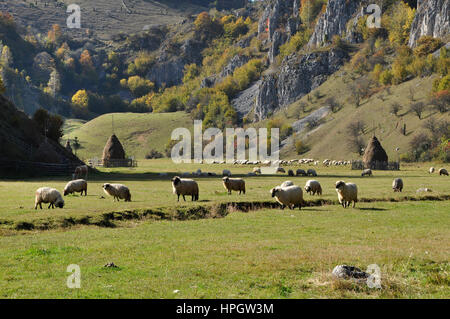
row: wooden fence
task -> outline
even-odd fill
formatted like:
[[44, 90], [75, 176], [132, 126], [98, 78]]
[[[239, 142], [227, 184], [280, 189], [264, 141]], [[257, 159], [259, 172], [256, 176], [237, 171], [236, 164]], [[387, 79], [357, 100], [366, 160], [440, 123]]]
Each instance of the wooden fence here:
[[93, 158], [95, 159], [89, 159], [87, 162], [88, 165], [92, 167], [137, 167], [137, 162], [136, 160], [132, 158], [120, 160], [111, 160], [105, 161], [101, 159]]
[[366, 167], [362, 160], [358, 160], [356, 161], [352, 161], [352, 170], [361, 170], [369, 168], [373, 170], [400, 170], [400, 162], [387, 162], [375, 161], [370, 164], [370, 167]]
[[72, 176], [73, 173], [78, 164], [55, 164], [35, 162], [22, 161], [4, 160], [0, 160], [0, 170], [8, 174], [6, 175], [12, 176], [16, 175], [17, 176], [29, 175], [38, 176]]

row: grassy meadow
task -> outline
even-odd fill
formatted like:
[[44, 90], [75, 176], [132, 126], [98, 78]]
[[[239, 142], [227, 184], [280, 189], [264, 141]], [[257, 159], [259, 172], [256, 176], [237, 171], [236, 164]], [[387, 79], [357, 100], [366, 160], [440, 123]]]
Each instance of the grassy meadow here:
[[[326, 200], [325, 204], [293, 210], [266, 207], [244, 212], [229, 206], [223, 215], [213, 214], [218, 204], [232, 202], [273, 202], [268, 190], [288, 179], [303, 187], [308, 177], [289, 177], [285, 175], [246, 177], [247, 195], [227, 195], [219, 177], [196, 177], [200, 187], [200, 202], [178, 202], [172, 192], [170, 179], [173, 175], [198, 170], [220, 174], [224, 168], [230, 169], [235, 176], [242, 176], [252, 170], [251, 166], [193, 164], [177, 166], [166, 159], [139, 161], [139, 167], [130, 169], [104, 169], [89, 177], [88, 198], [75, 195], [65, 196], [65, 209], [34, 210], [34, 190], [42, 186], [50, 186], [62, 190], [68, 179], [54, 179], [0, 180], [0, 297], [5, 298], [305, 298], [449, 298], [450, 203], [447, 199], [450, 192], [448, 177], [427, 173], [430, 164], [403, 165], [399, 172], [375, 171], [373, 177], [362, 178], [359, 172], [343, 167], [316, 167], [324, 191], [322, 197], [305, 195], [305, 201], [314, 202], [320, 198]], [[338, 264], [356, 265], [365, 271], [369, 264], [377, 264], [381, 269], [382, 289], [370, 289], [364, 284], [332, 280], [331, 271]], [[357, 183], [361, 202], [354, 208], [344, 209], [335, 203], [337, 199], [333, 184], [340, 179]], [[133, 202], [115, 202], [104, 194], [101, 185], [105, 182], [121, 182], [130, 187]], [[68, 264], [77, 264], [82, 268], [82, 289], [69, 289], [66, 285]], [[405, 184], [404, 193], [393, 193], [391, 186], [393, 178], [401, 175]], [[431, 188], [434, 192], [418, 195], [415, 191], [421, 187]], [[94, 223], [103, 220], [107, 214], [117, 214], [107, 223]], [[199, 206], [212, 214], [195, 215]], [[108, 262], [113, 262], [120, 268], [104, 268]]]

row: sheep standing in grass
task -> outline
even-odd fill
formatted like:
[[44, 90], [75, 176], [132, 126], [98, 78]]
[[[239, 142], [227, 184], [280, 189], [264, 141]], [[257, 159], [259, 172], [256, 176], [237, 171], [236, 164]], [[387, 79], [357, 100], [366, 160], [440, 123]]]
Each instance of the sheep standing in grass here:
[[222, 175], [223, 176], [228, 176], [228, 177], [232, 175], [230, 170], [226, 169], [224, 169]]
[[42, 203], [49, 203], [49, 204], [48, 208], [52, 207], [53, 208], [57, 207], [62, 208], [64, 207], [64, 201], [59, 191], [53, 188], [47, 187], [44, 187], [37, 189], [35, 193], [35, 209], [36, 211], [38, 204], [41, 210], [42, 208]]
[[432, 166], [429, 170], [430, 175], [431, 174], [435, 172], [435, 168], [433, 167]]
[[64, 196], [68, 195], [73, 193], [80, 192], [82, 197], [84, 191], [85, 196], [87, 196], [87, 181], [86, 181], [83, 179], [79, 179], [77, 180], [71, 181], [67, 183], [65, 187], [63, 192]]
[[294, 175], [294, 174], [293, 170], [289, 169], [288, 172], [288, 176], [293, 177]]
[[363, 171], [361, 175], [361, 176], [365, 177], [363, 176], [372, 176], [372, 170], [370, 169], [367, 169], [363, 170]]
[[243, 193], [244, 195], [245, 193], [245, 182], [243, 179], [239, 178], [234, 178], [224, 177], [223, 180], [223, 185], [226, 190], [227, 190], [229, 195], [231, 195], [232, 191], [239, 191], [239, 194]]
[[310, 176], [316, 177], [317, 175], [316, 171], [313, 169], [308, 169], [307, 171], [307, 175]]
[[286, 206], [293, 210], [297, 206], [301, 209], [303, 202], [303, 193], [302, 189], [298, 186], [293, 186], [283, 187], [277, 186], [271, 190], [271, 195], [276, 198], [276, 199], [281, 205], [283, 210]]
[[440, 168], [442, 169], [439, 169], [439, 175], [444, 175], [449, 176], [449, 175], [448, 171], [444, 168]]
[[73, 177], [74, 180], [83, 177], [86, 181], [87, 179], [89, 169], [87, 165], [83, 165], [81, 166], [77, 166], [74, 172]]
[[311, 195], [316, 195], [314, 194], [321, 195], [322, 195], [322, 188], [319, 182], [315, 180], [308, 180], [306, 183], [305, 188], [304, 186], [305, 191]]
[[336, 182], [336, 189], [338, 196], [339, 201], [344, 208], [348, 207], [349, 206], [352, 201], [353, 203], [353, 209], [355, 206], [357, 201], [357, 188], [356, 184], [350, 183], [346, 183], [343, 181], [340, 181]]
[[281, 167], [277, 167], [276, 170], [277, 173], [286, 173], [285, 169]]
[[113, 197], [115, 202], [115, 200], [120, 201], [120, 199], [124, 199], [127, 202], [131, 202], [131, 194], [129, 188], [122, 184], [112, 184], [106, 183], [103, 185], [103, 189], [106, 194]]
[[294, 186], [294, 183], [291, 181], [286, 181], [284, 182], [279, 186], [283, 188], [285, 187]]
[[254, 167], [253, 169], [253, 173], [257, 174], [261, 174], [261, 169], [258, 167]]
[[305, 172], [303, 169], [297, 169], [296, 174], [298, 176], [307, 176], [306, 170]]
[[183, 200], [186, 201], [185, 197], [186, 195], [190, 195], [192, 199], [192, 201], [197, 201], [199, 198], [199, 188], [197, 182], [191, 179], [183, 179], [177, 176], [172, 179], [173, 193], [177, 195], [177, 199], [179, 202], [180, 195], [183, 196]]
[[396, 192], [402, 192], [403, 186], [403, 180], [400, 178], [395, 178], [393, 182], [392, 187], [395, 193]]

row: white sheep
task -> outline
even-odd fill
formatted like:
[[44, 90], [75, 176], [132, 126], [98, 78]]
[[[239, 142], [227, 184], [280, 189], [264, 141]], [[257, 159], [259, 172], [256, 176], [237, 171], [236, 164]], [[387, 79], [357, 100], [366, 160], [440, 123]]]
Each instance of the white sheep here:
[[439, 175], [444, 175], [449, 176], [449, 175], [448, 171], [444, 168], [440, 168], [439, 171]]
[[131, 202], [131, 194], [129, 188], [122, 184], [114, 184], [107, 183], [103, 184], [103, 189], [106, 194], [113, 197], [115, 202], [115, 200], [120, 201], [120, 199], [123, 199], [127, 202]]
[[403, 180], [401, 178], [398, 178], [394, 179], [394, 180], [392, 184], [392, 188], [394, 191], [395, 192], [402, 192], [403, 186]]
[[283, 188], [285, 187], [294, 186], [294, 183], [291, 181], [286, 181], [284, 182], [279, 186]]
[[276, 199], [281, 205], [283, 210], [286, 206], [293, 210], [297, 205], [301, 209], [303, 202], [304, 204], [303, 197], [303, 193], [302, 189], [298, 186], [294, 186], [282, 187], [278, 186], [270, 190], [272, 197], [276, 197]]
[[57, 207], [62, 208], [64, 207], [64, 201], [59, 191], [53, 188], [47, 187], [42, 187], [38, 189], [37, 189], [35, 193], [35, 209], [36, 211], [38, 204], [41, 210], [42, 208], [42, 203], [49, 203], [49, 204], [48, 208], [52, 207], [53, 208]]
[[181, 194], [182, 197], [183, 196], [184, 201], [186, 201], [185, 197], [186, 195], [190, 195], [192, 199], [192, 201], [195, 201], [199, 199], [199, 188], [197, 182], [191, 179], [183, 179], [177, 176], [176, 176], [172, 179], [173, 193], [177, 195], [178, 202]]
[[365, 177], [363, 176], [372, 176], [372, 170], [370, 169], [367, 169], [363, 170], [363, 171], [361, 175], [361, 176]]
[[244, 195], [246, 190], [245, 187], [245, 182], [243, 179], [239, 178], [234, 178], [224, 177], [223, 180], [223, 185], [226, 190], [227, 190], [229, 195], [231, 195], [232, 191], [239, 191], [239, 194], [243, 193]]
[[306, 183], [304, 188], [306, 192], [310, 194], [311, 195], [316, 195], [314, 194], [322, 195], [322, 188], [320, 184], [317, 180], [308, 180]]
[[231, 171], [227, 169], [224, 169], [222, 173], [222, 176], [228, 176], [228, 177], [232, 176]]
[[435, 172], [435, 168], [433, 167], [432, 166], [429, 170], [430, 175], [431, 174]]
[[357, 200], [358, 202], [357, 195], [357, 188], [356, 184], [350, 183], [346, 183], [343, 181], [340, 181], [336, 182], [336, 189], [338, 196], [339, 201], [344, 208], [348, 207], [349, 206], [352, 201], [353, 203], [353, 208], [355, 207]]
[[307, 171], [307, 175], [310, 176], [316, 177], [317, 175], [316, 171], [313, 169], [308, 169]]
[[84, 191], [85, 196], [87, 196], [87, 181], [83, 179], [76, 179], [78, 180], [74, 180], [67, 183], [63, 191], [64, 196], [68, 195], [73, 193], [80, 192], [82, 197]]
[[424, 192], [432, 192], [432, 190], [428, 188], [420, 188], [415, 192], [419, 193]]

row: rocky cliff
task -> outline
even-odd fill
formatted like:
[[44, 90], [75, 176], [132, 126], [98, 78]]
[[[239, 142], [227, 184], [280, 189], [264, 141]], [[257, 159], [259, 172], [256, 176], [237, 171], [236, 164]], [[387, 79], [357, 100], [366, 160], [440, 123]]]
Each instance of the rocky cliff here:
[[409, 41], [409, 46], [414, 47], [418, 39], [422, 36], [430, 36], [442, 38], [450, 33], [450, 0], [418, 0], [417, 2], [418, 6], [416, 15], [412, 24]]
[[337, 48], [333, 48], [329, 50], [313, 52], [300, 56], [293, 54], [284, 60], [277, 74], [273, 74], [265, 77], [261, 82], [255, 104], [255, 120], [261, 120], [267, 117], [268, 114], [286, 106], [300, 98], [319, 86], [326, 81], [327, 77], [337, 71], [344, 63], [348, 57], [346, 52]]
[[331, 42], [334, 35], [340, 35], [347, 34], [347, 25], [350, 19], [356, 15], [361, 11], [361, 6], [364, 1], [329, 0], [327, 6], [325, 13], [321, 15], [316, 25], [314, 32], [309, 41], [308, 46], [311, 47], [317, 46], [318, 47], [323, 46]]

